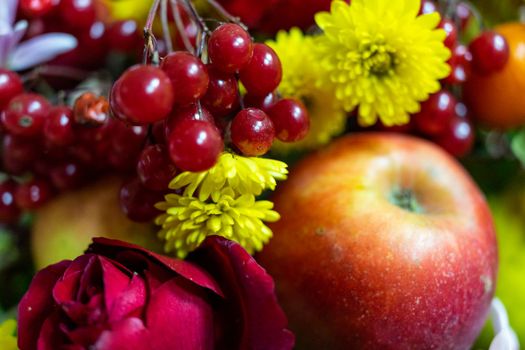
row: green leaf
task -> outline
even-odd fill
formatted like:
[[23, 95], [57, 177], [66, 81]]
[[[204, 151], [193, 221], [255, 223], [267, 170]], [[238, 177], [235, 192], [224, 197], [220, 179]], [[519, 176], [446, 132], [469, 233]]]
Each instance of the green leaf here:
[[522, 129], [513, 136], [511, 143], [511, 150], [518, 160], [519, 159], [523, 166], [525, 166], [525, 129]]

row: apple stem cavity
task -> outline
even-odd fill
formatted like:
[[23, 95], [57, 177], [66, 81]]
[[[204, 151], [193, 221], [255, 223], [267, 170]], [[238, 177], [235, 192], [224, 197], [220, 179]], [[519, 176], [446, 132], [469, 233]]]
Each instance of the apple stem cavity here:
[[389, 201], [393, 204], [401, 208], [410, 212], [417, 213], [423, 213], [423, 209], [418, 202], [416, 197], [413, 191], [409, 189], [405, 188], [400, 188], [396, 187], [390, 192]]

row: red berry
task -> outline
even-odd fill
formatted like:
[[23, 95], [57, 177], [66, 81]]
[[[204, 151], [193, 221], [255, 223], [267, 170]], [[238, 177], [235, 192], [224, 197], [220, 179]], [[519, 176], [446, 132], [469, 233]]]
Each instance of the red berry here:
[[300, 101], [293, 99], [284, 99], [277, 102], [268, 112], [270, 117], [274, 124], [276, 136], [280, 141], [287, 142], [294, 142], [303, 139], [307, 134], [309, 129], [310, 123], [307, 109], [305, 107]]
[[199, 109], [198, 105], [193, 104], [188, 106], [177, 108], [175, 110], [166, 120], [164, 125], [165, 131], [165, 139], [168, 139], [170, 135], [176, 124], [183, 120], [202, 120], [214, 125], [214, 120], [213, 116], [206, 108], [202, 107]]
[[444, 132], [455, 113], [456, 100], [452, 94], [444, 90], [442, 90], [437, 93], [430, 96], [429, 99], [422, 103], [420, 112], [414, 115], [414, 120], [418, 129], [423, 133], [430, 136], [434, 136]]
[[173, 85], [175, 103], [181, 105], [187, 105], [195, 102], [204, 96], [208, 87], [209, 79], [206, 68], [200, 59], [188, 52], [178, 51], [167, 55], [162, 62], [161, 67], [170, 79]]
[[253, 55], [250, 61], [240, 72], [240, 79], [243, 84], [249, 93], [256, 95], [266, 95], [276, 89], [280, 82], [282, 77], [282, 70], [281, 63], [277, 55], [272, 48], [264, 44], [256, 43], [253, 47]]
[[108, 158], [110, 164], [115, 170], [127, 172], [134, 169], [141, 151], [143, 148], [146, 141], [147, 133], [147, 127], [143, 126], [129, 126], [115, 120], [111, 130], [110, 148]]
[[444, 132], [435, 138], [435, 142], [446, 150], [455, 157], [462, 157], [466, 155], [471, 151], [474, 141], [474, 133], [472, 125], [467, 119], [456, 116], [451, 119]]
[[133, 52], [141, 43], [141, 37], [139, 33], [137, 22], [134, 20], [129, 19], [114, 22], [108, 29], [107, 38], [109, 45], [112, 50], [128, 53]]
[[[195, 48], [197, 41], [197, 36], [199, 32], [199, 28], [197, 24], [193, 21], [188, 19], [185, 20], [183, 16], [183, 27], [185, 35], [189, 40], [190, 44]], [[175, 47], [182, 50], [186, 49], [182, 37], [181, 33], [177, 32], [175, 34]]]
[[278, 101], [278, 96], [274, 91], [265, 96], [260, 96], [248, 94], [244, 95], [243, 100], [245, 107], [252, 107], [260, 109], [266, 112]]
[[444, 79], [444, 82], [449, 84], [456, 85], [462, 84], [466, 82], [469, 78], [471, 74], [471, 67], [472, 55], [464, 45], [457, 45], [454, 49], [451, 57], [448, 62], [452, 69], [450, 75]]
[[215, 69], [211, 66], [208, 66], [208, 70], [210, 81], [208, 89], [202, 100], [203, 105], [215, 116], [219, 117], [227, 115], [237, 108], [239, 101], [238, 83], [234, 75], [224, 74]]
[[2, 116], [2, 123], [7, 130], [14, 135], [27, 137], [39, 135], [42, 131], [44, 124], [45, 118], [49, 112], [50, 108], [49, 102], [42, 96], [37, 94], [23, 93], [11, 99]]
[[231, 138], [233, 143], [237, 149], [247, 156], [259, 156], [268, 152], [272, 145], [275, 134], [274, 126], [271, 119], [260, 109], [252, 108], [248, 108], [240, 111], [233, 120], [231, 126]]
[[169, 153], [171, 158], [177, 167], [182, 170], [196, 172], [204, 171], [212, 167], [216, 162], [223, 149], [223, 141], [217, 128], [212, 124], [207, 121], [186, 119], [178, 123], [172, 131], [168, 139]]
[[420, 10], [420, 14], [426, 14], [430, 13], [437, 12], [437, 7], [434, 1], [428, 0], [423, 0], [421, 1]]
[[165, 144], [166, 142], [166, 120], [162, 120], [154, 123], [152, 127], [152, 133], [154, 140], [155, 143], [161, 144]]
[[15, 223], [18, 219], [20, 215], [20, 210], [15, 202], [15, 198], [14, 194], [16, 190], [17, 186], [16, 182], [11, 180], [7, 180], [0, 183], [0, 222], [5, 223]]
[[68, 190], [73, 189], [78, 187], [86, 180], [85, 176], [86, 176], [84, 168], [76, 161], [70, 161], [58, 165], [53, 167], [50, 172], [50, 177], [53, 184], [57, 189], [62, 190]]
[[172, 162], [164, 145], [150, 145], [143, 150], [139, 158], [137, 165], [137, 174], [142, 184], [148, 189], [157, 191], [166, 190], [170, 181], [174, 178], [177, 172], [175, 165]]
[[470, 43], [469, 49], [472, 54], [472, 65], [474, 70], [478, 73], [484, 75], [490, 74], [502, 70], [505, 66], [509, 58], [509, 48], [506, 39], [501, 35], [497, 33], [488, 31], [481, 34]]
[[463, 31], [467, 26], [469, 22], [472, 17], [472, 12], [471, 8], [469, 4], [465, 2], [460, 2], [456, 7], [456, 15], [457, 17], [460, 21], [460, 27]]
[[44, 135], [46, 140], [53, 145], [64, 146], [71, 144], [74, 140], [72, 108], [65, 106], [52, 107], [44, 123]]
[[25, 210], [32, 210], [36, 209], [40, 207], [48, 201], [52, 196], [52, 188], [50, 184], [45, 180], [41, 179], [34, 179], [18, 186], [15, 192], [15, 199], [17, 206]]
[[454, 23], [450, 20], [446, 18], [443, 18], [440, 23], [438, 27], [438, 28], [443, 29], [445, 30], [446, 34], [446, 36], [444, 42], [445, 46], [451, 50], [453, 50], [456, 45], [457, 41], [457, 29]]
[[96, 13], [95, 4], [94, 0], [61, 0], [59, 6], [60, 15], [63, 22], [71, 27], [77, 29], [88, 28], [96, 19]]
[[128, 218], [134, 221], [141, 222], [147, 222], [152, 220], [161, 212], [153, 206], [157, 203], [163, 201], [163, 194], [160, 192], [151, 191], [147, 189], [140, 183], [139, 179], [135, 178], [124, 183], [120, 190], [119, 196], [121, 209]]
[[6, 69], [0, 67], [0, 112], [6, 107], [11, 99], [17, 95], [23, 92], [23, 87], [22, 82], [20, 78], [16, 73]]
[[208, 44], [208, 54], [212, 64], [219, 70], [228, 73], [234, 73], [246, 65], [251, 59], [253, 52], [253, 44], [249, 34], [240, 26], [236, 24], [228, 23], [220, 26], [214, 30], [209, 39]]
[[143, 65], [137, 65], [127, 69], [114, 85], [110, 97], [114, 114], [121, 118], [131, 123], [138, 124], [148, 124], [165, 118], [170, 113], [174, 100], [174, 94], [172, 85], [168, 76], [159, 68], [153, 66]]
[[54, 4], [54, 0], [20, 0], [19, 7], [23, 14], [28, 17], [41, 17], [52, 9]]
[[8, 134], [3, 137], [2, 143], [3, 165], [6, 171], [11, 174], [18, 175], [30, 169], [35, 161], [38, 159], [39, 154], [38, 149], [39, 145], [30, 140], [21, 138]]

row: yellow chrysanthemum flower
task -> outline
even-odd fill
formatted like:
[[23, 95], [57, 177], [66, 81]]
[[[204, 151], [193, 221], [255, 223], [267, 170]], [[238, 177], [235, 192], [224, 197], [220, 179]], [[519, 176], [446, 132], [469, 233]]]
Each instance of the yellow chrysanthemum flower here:
[[360, 123], [364, 126], [374, 124], [378, 118], [387, 126], [404, 124], [408, 122], [410, 113], [414, 113], [420, 110], [419, 102], [426, 100], [430, 94], [440, 90], [439, 80], [449, 75], [450, 68], [446, 62], [451, 53], [443, 44], [446, 34], [444, 30], [436, 29], [440, 19], [438, 12], [418, 16], [420, 0], [352, 0], [350, 5], [340, 0], [332, 1], [331, 11], [318, 13], [315, 18], [323, 33], [315, 43], [328, 83], [334, 86], [337, 99], [342, 102], [345, 110], [350, 111], [359, 106], [358, 114]]
[[276, 140], [272, 149], [278, 152], [284, 152], [294, 149], [308, 150], [316, 148], [330, 141], [332, 137], [342, 132], [345, 126], [346, 116], [332, 89], [327, 85], [320, 86], [319, 82], [323, 73], [319, 68], [319, 62], [315, 54], [315, 37], [306, 36], [297, 28], [292, 28], [290, 32], [282, 31], [278, 32], [275, 41], [266, 41], [268, 45], [273, 48], [281, 60], [283, 72], [282, 80], [279, 86], [279, 91], [282, 96], [288, 98], [296, 98], [302, 101], [308, 109], [310, 118], [310, 130], [305, 139], [292, 143], [284, 143]]
[[159, 232], [159, 237], [165, 240], [165, 251], [169, 253], [174, 251], [179, 258], [183, 258], [201, 244], [208, 235], [219, 235], [239, 243], [250, 253], [261, 250], [263, 246], [273, 236], [271, 231], [262, 221], [273, 222], [279, 220], [279, 214], [272, 210], [274, 204], [269, 201], [256, 201], [254, 194], [244, 194], [237, 197], [234, 190], [227, 187], [218, 192], [212, 192], [210, 201], [204, 202], [195, 197], [172, 194], [165, 195], [165, 202], [158, 203], [155, 207], [166, 212], [156, 219], [156, 224], [163, 227]]
[[206, 171], [197, 173], [191, 172], [185, 172], [180, 174], [171, 181], [169, 188], [175, 190], [185, 188], [184, 193], [185, 196], [193, 196], [198, 189], [197, 195], [200, 201], [204, 201], [210, 197], [211, 193], [220, 191], [225, 187], [229, 187], [238, 195], [248, 194], [259, 195], [266, 189], [274, 190], [276, 185], [276, 180], [285, 180], [288, 172], [286, 163], [271, 159], [252, 157], [246, 157], [227, 152], [225, 152], [220, 155], [216, 165]]
[[15, 334], [17, 322], [13, 319], [9, 319], [0, 324], [0, 349], [5, 350], [18, 350], [17, 343], [17, 339]]

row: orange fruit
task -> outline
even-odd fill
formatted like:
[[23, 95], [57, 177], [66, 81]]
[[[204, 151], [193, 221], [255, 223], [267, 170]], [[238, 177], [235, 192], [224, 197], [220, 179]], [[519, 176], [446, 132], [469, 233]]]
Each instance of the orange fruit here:
[[464, 87], [464, 97], [476, 120], [489, 127], [500, 129], [507, 129], [525, 125], [525, 24], [519, 23], [506, 23], [494, 28], [494, 30], [505, 37], [508, 43], [510, 51], [509, 60], [503, 70], [487, 76], [481, 76], [474, 72]]

